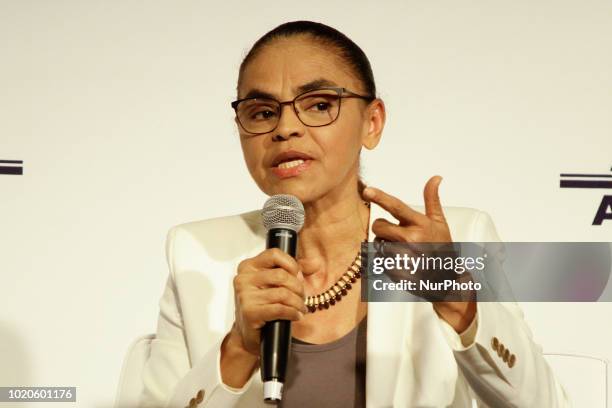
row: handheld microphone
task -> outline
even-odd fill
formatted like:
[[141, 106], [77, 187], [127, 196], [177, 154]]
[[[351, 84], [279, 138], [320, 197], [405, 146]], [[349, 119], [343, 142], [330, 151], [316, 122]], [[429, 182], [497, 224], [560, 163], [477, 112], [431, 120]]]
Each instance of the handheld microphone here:
[[[285, 379], [290, 352], [291, 340], [291, 320], [275, 320], [266, 322], [261, 331], [261, 347], [260, 351], [261, 375], [264, 387], [264, 401], [279, 401], [282, 397], [282, 389]], [[280, 194], [270, 197], [265, 203], [262, 213], [264, 227], [268, 230], [267, 237], [267, 248], [278, 248], [295, 258], [297, 254], [297, 245], [298, 233], [304, 222], [304, 207], [298, 198], [292, 195]]]

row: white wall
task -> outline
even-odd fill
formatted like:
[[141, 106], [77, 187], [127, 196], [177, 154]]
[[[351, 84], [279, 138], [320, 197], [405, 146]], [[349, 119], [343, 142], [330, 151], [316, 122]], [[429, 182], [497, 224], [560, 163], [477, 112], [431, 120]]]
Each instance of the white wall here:
[[[612, 221], [593, 227], [591, 223], [605, 190], [559, 189], [560, 172], [609, 173], [612, 162], [612, 4], [608, 1], [494, 1], [298, 2], [110, 1], [52, 1], [0, 0], [0, 159], [24, 159], [24, 176], [0, 176], [0, 385], [77, 385], [78, 407], [107, 407], [112, 403], [124, 350], [135, 336], [154, 331], [161, 292], [167, 272], [163, 248], [166, 231], [174, 224], [258, 208], [265, 198], [250, 179], [244, 165], [229, 103], [233, 99], [238, 65], [246, 50], [260, 35], [282, 22], [298, 19], [320, 20], [341, 30], [358, 43], [370, 57], [380, 92], [388, 107], [388, 121], [381, 147], [365, 155], [365, 180], [413, 203], [421, 203], [424, 183], [433, 174], [442, 174], [441, 197], [444, 204], [481, 208], [491, 213], [505, 241], [611, 241]], [[525, 310], [537, 339], [548, 350], [580, 351], [610, 358], [612, 304], [525, 304]]]

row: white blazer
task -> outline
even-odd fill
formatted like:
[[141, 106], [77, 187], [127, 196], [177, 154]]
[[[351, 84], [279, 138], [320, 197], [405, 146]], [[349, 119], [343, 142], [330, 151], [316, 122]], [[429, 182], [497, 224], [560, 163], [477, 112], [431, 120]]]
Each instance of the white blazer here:
[[[481, 407], [570, 407], [567, 395], [543, 357], [541, 347], [533, 341], [520, 309], [515, 303], [478, 303], [475, 331], [470, 344], [464, 346], [459, 335], [434, 312], [431, 302], [369, 302], [367, 316], [366, 402], [368, 408], [395, 407], [472, 407], [472, 399]], [[263, 388], [260, 371], [256, 370], [241, 390], [230, 389], [222, 383], [220, 372], [220, 344], [234, 321], [233, 280], [239, 261], [260, 253], [265, 247], [266, 232], [261, 223], [261, 210], [235, 215], [175, 225], [169, 230], [166, 242], [166, 253], [169, 269], [167, 283], [161, 299], [156, 337], [151, 343], [151, 353], [143, 372], [144, 390], [140, 407], [270, 407], [263, 402]], [[445, 207], [445, 213], [453, 241], [500, 242], [492, 218], [485, 212], [463, 207]], [[372, 202], [370, 219], [370, 237], [374, 237], [371, 227], [373, 221], [381, 216], [393, 222], [393, 217], [381, 207]], [[424, 212], [423, 207], [414, 205], [415, 210]]]

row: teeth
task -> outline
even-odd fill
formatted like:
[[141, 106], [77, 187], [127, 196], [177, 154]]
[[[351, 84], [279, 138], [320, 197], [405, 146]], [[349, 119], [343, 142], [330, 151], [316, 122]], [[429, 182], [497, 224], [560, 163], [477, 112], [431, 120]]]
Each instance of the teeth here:
[[286, 169], [290, 168], [295, 167], [305, 162], [303, 161], [305, 160], [299, 159], [291, 161], [280, 163], [278, 166], [278, 168], [282, 169]]

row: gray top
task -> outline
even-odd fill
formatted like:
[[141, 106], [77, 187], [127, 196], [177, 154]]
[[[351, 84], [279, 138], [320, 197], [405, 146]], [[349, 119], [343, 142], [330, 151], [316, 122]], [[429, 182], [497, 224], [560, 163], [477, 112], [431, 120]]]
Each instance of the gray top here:
[[288, 364], [286, 379], [282, 393], [282, 399], [277, 406], [281, 408], [313, 407], [324, 408], [365, 407], [365, 392], [367, 315], [355, 328], [344, 336], [334, 341], [323, 344], [314, 344], [305, 342], [292, 337], [291, 356]]

